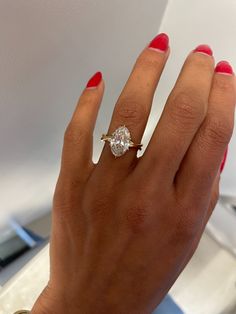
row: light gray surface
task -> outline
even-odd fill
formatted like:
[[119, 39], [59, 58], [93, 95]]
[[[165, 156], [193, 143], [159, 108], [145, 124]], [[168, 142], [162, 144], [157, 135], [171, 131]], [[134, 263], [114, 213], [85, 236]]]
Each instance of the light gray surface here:
[[29, 251], [25, 252], [24, 254], [19, 257], [13, 262], [4, 268], [0, 271], [0, 288], [2, 287], [15, 275], [35, 256], [48, 244], [48, 240], [34, 248]]

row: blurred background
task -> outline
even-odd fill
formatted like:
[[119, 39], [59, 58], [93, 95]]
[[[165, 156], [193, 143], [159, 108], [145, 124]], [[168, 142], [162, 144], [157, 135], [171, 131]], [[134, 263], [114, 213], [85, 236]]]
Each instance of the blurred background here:
[[[22, 307], [30, 308], [48, 278], [48, 243], [50, 235], [51, 213], [51, 202], [59, 170], [63, 134], [79, 96], [87, 81], [94, 72], [101, 70], [105, 79], [106, 89], [95, 130], [93, 162], [96, 162], [103, 146], [99, 136], [107, 130], [115, 102], [139, 53], [158, 32], [167, 32], [170, 38], [171, 55], [156, 93], [150, 117], [143, 141], [146, 146], [159, 118], [168, 95], [173, 86], [186, 55], [199, 44], [208, 44], [212, 47], [216, 61], [227, 60], [236, 68], [236, 0], [204, 0], [128, 0], [99, 1], [93, 0], [54, 0], [48, 1], [0, 0], [0, 180], [0, 314], [7, 314]], [[236, 151], [236, 133], [234, 132], [229, 148], [227, 163], [221, 179], [221, 196], [213, 215], [210, 220], [198, 249], [193, 258], [170, 292], [173, 299], [186, 314], [205, 314], [236, 313], [236, 164], [234, 158]], [[34, 275], [34, 284], [30, 284]]]

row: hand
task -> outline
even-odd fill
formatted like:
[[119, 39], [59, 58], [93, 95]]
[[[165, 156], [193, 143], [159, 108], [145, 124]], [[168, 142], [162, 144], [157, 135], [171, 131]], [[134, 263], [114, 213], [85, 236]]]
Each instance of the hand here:
[[[195, 251], [202, 233], [218, 198], [220, 167], [223, 156], [232, 135], [236, 95], [235, 88], [235, 77], [229, 63], [220, 62], [214, 70], [214, 59], [208, 46], [200, 46], [188, 55], [176, 83], [167, 101], [162, 115], [154, 131], [151, 139], [142, 157], [137, 158], [137, 150], [132, 148], [121, 157], [115, 158], [111, 152], [109, 144], [105, 144], [97, 165], [92, 162], [93, 131], [104, 90], [104, 83], [99, 72], [91, 79], [81, 95], [72, 118], [65, 132], [61, 168], [53, 199], [53, 221], [50, 247], [51, 269], [49, 282], [35, 304], [31, 314], [58, 314], [62, 313], [75, 314], [105, 313], [120, 314], [144, 314], [151, 313], [168, 291]], [[130, 76], [116, 104], [108, 132], [110, 134], [121, 125], [128, 126], [134, 143], [140, 143], [142, 138], [150, 111], [154, 93], [169, 54], [168, 36], [160, 34], [142, 52], [138, 58]]]

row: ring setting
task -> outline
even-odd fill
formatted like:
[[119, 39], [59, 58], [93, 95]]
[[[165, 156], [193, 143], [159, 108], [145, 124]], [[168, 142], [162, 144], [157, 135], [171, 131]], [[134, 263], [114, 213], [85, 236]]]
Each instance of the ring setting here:
[[108, 135], [103, 134], [101, 138], [102, 141], [106, 141], [109, 142], [112, 154], [116, 157], [119, 157], [125, 154], [129, 149], [130, 148], [136, 148], [141, 150], [143, 145], [141, 144], [134, 144], [132, 140], [131, 141], [131, 136], [130, 132], [127, 127], [124, 125], [119, 127], [110, 135], [106, 134]]

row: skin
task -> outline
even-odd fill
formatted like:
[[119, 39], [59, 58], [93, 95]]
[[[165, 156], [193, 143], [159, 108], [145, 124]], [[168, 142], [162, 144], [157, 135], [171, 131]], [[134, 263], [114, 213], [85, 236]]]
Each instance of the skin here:
[[[191, 52], [185, 62], [175, 85], [169, 96], [162, 115], [157, 124], [147, 148], [141, 158], [137, 158], [135, 149], [131, 149], [122, 157], [114, 158], [108, 144], [104, 145], [103, 151], [97, 164], [92, 163], [93, 132], [104, 89], [104, 80], [97, 88], [84, 90], [78, 101], [74, 114], [65, 132], [60, 173], [54, 194], [52, 216], [53, 220], [50, 247], [50, 280], [34, 305], [32, 314], [86, 314], [94, 313], [133, 314], [150, 314], [162, 300], [190, 259], [196, 249], [203, 231], [217, 201], [219, 193], [219, 169], [223, 156], [232, 134], [236, 96], [234, 75], [226, 75], [214, 72], [214, 58], [202, 53]], [[115, 106], [108, 133], [112, 133], [118, 126], [125, 124], [130, 131], [134, 142], [140, 144], [150, 111], [155, 90], [169, 54], [169, 49], [165, 52], [151, 50], [147, 46], [138, 58], [127, 82]]]

